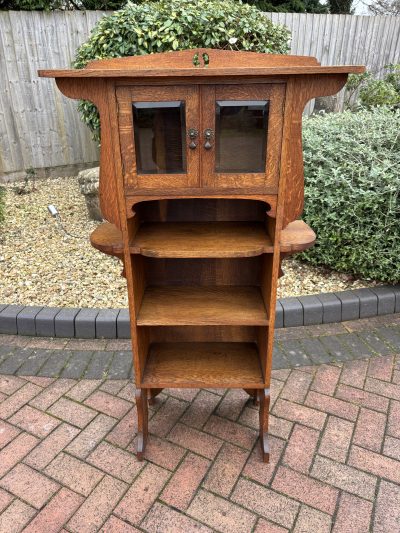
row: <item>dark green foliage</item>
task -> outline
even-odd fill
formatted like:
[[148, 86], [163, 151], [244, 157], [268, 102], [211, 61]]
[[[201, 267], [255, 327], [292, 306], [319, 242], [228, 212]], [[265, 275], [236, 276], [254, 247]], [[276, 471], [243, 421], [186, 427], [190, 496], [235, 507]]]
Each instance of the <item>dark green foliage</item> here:
[[353, 113], [349, 111], [341, 113], [315, 116], [305, 121], [303, 132], [305, 171], [305, 204], [304, 219], [317, 233], [317, 244], [301, 256], [313, 265], [325, 265], [335, 270], [355, 274], [365, 278], [391, 282], [400, 282], [400, 204], [399, 200], [400, 186], [400, 110], [394, 110], [384, 107]]
[[0, 186], [0, 224], [4, 221], [5, 215], [5, 192], [6, 194], [5, 188]]
[[326, 4], [322, 4], [319, 0], [244, 0], [244, 2], [255, 6], [265, 12], [278, 12], [321, 13], [328, 13], [328, 7]]
[[[74, 64], [74, 68], [83, 68], [91, 59], [110, 58], [204, 47], [284, 54], [288, 52], [289, 32], [286, 27], [275, 25], [255, 7], [232, 0], [162, 0], [157, 2], [138, 5], [130, 2], [122, 9], [102, 18], [94, 28], [87, 42], [78, 49]], [[95, 107], [90, 102], [81, 102], [79, 107], [84, 121], [94, 133], [94, 138], [99, 140], [99, 118]]]
[[353, 12], [352, 8], [353, 0], [329, 0], [329, 12], [332, 14], [352, 14]]

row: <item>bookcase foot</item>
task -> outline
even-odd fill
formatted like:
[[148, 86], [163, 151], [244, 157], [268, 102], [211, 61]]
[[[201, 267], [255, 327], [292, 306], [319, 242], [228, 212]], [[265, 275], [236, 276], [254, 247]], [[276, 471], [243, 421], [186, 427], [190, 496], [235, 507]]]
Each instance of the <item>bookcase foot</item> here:
[[263, 462], [268, 463], [269, 459], [270, 450], [268, 436], [268, 425], [269, 413], [270, 397], [270, 393], [269, 389], [260, 389], [259, 392], [260, 405], [259, 414], [260, 436], [260, 440], [261, 448], [262, 452]]
[[135, 395], [138, 421], [137, 444], [137, 457], [140, 461], [144, 459], [144, 454], [147, 440], [148, 432], [148, 418], [147, 389], [137, 389]]
[[245, 389], [247, 388], [243, 389], [252, 399], [253, 401], [253, 405], [257, 406], [259, 405], [258, 390], [259, 389]]
[[162, 392], [163, 388], [150, 388], [152, 389], [147, 389], [148, 393], [148, 401], [149, 405], [153, 405], [155, 402], [155, 398]]

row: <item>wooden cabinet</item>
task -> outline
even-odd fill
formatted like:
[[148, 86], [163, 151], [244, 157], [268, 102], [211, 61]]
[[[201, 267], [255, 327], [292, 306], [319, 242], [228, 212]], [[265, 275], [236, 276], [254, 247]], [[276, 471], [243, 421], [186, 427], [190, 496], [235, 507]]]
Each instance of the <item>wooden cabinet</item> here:
[[267, 83], [242, 85], [231, 84], [221, 85], [153, 87], [146, 86], [117, 88], [118, 117], [125, 186], [139, 189], [210, 188], [258, 188], [264, 191], [277, 192], [285, 87], [283, 83]]
[[[147, 406], [164, 387], [221, 387], [244, 388], [260, 407], [260, 440], [264, 461], [269, 459], [268, 431], [269, 389], [271, 374], [277, 286], [282, 257], [305, 249], [315, 242], [315, 233], [299, 219], [303, 204], [303, 173], [301, 139], [301, 117], [304, 106], [311, 98], [335, 93], [343, 87], [350, 72], [363, 72], [363, 67], [323, 67], [313, 58], [215, 50], [189, 50], [173, 53], [95, 61], [82, 70], [41, 71], [42, 76], [55, 77], [59, 88], [66, 96], [91, 100], [99, 109], [101, 122], [100, 205], [106, 221], [90, 235], [93, 247], [122, 259], [128, 290], [138, 421], [138, 457], [143, 458], [148, 435]], [[194, 53], [209, 56], [208, 68], [193, 66]]]

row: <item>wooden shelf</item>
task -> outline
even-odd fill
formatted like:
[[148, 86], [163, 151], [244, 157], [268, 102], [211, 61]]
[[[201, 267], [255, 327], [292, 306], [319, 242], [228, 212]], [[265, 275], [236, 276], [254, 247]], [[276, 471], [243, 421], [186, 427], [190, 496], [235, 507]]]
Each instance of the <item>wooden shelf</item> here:
[[252, 222], [179, 222], [175, 223], [167, 222], [165, 223], [146, 223], [140, 227], [131, 246], [131, 252], [151, 257], [168, 258], [212, 258], [247, 257], [256, 256], [268, 251], [272, 251], [272, 244], [262, 223]]
[[262, 296], [259, 287], [226, 286], [198, 287], [177, 287], [149, 287], [145, 291], [142, 303], [137, 320], [137, 326], [172, 326], [195, 325], [268, 325], [268, 319]]
[[[139, 229], [130, 248], [131, 253], [152, 257], [165, 258], [220, 258], [249, 257], [273, 252], [273, 245], [262, 223], [252, 222], [189, 222], [167, 223], [144, 223]], [[316, 236], [312, 229], [303, 221], [298, 220], [289, 224], [281, 233], [281, 239], [280, 252], [285, 253], [294, 253], [307, 249], [315, 243]], [[93, 246], [103, 252], [112, 255], [119, 256], [123, 254], [122, 234], [117, 227], [109, 223], [103, 223], [97, 227], [91, 235], [90, 239]]]
[[264, 383], [259, 359], [257, 345], [250, 343], [166, 343], [152, 344], [149, 350], [141, 386], [149, 388], [190, 387], [203, 387], [262, 388]]

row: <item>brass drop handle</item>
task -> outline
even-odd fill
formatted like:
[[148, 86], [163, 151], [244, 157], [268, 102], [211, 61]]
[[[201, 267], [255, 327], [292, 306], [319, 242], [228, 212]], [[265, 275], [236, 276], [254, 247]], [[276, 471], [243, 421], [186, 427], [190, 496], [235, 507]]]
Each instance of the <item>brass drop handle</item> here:
[[189, 148], [193, 150], [197, 147], [196, 139], [198, 136], [198, 130], [194, 128], [190, 128], [188, 131], [188, 136], [190, 140], [189, 144]]
[[204, 130], [204, 132], [205, 142], [204, 147], [206, 150], [210, 150], [212, 147], [211, 141], [214, 135], [214, 133], [212, 129], [208, 128]]

